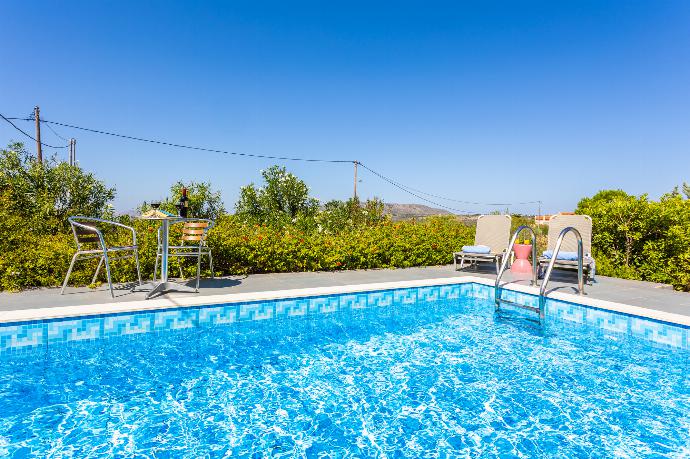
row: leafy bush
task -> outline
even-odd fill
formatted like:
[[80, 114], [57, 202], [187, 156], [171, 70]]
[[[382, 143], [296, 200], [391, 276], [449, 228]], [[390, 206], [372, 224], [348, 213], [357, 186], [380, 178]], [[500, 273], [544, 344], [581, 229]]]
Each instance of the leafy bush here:
[[[67, 216], [74, 215], [103, 216], [108, 217], [112, 215], [112, 208], [109, 204], [115, 196], [115, 188], [109, 188], [92, 174], [84, 171], [80, 167], [57, 161], [55, 157], [49, 158], [40, 165], [21, 143], [15, 143], [0, 151], [0, 221], [17, 218], [22, 219], [28, 226], [24, 231], [28, 229], [35, 233], [54, 233], [67, 229]], [[6, 229], [2, 228], [2, 234], [7, 234]]]
[[[249, 225], [234, 216], [222, 216], [209, 234], [209, 244], [213, 251], [216, 275], [256, 273], [406, 267], [447, 264], [451, 262], [451, 253], [474, 240], [474, 229], [450, 217], [431, 218], [420, 222], [412, 221], [394, 223], [387, 221], [375, 226], [365, 226], [349, 231], [332, 234], [315, 231], [305, 231], [296, 226], [278, 228], [265, 225]], [[30, 234], [23, 242], [22, 249], [0, 258], [0, 290], [16, 290], [30, 287], [59, 285], [67, 270], [75, 246], [70, 234], [35, 236]], [[124, 223], [133, 225], [137, 231], [142, 275], [150, 278], [153, 272], [156, 242], [155, 232], [157, 227], [155, 223], [122, 217]], [[112, 263], [114, 281], [131, 281], [135, 279], [134, 260], [128, 259]], [[77, 264], [70, 285], [84, 285], [89, 283], [96, 267], [96, 261]], [[129, 239], [125, 231], [105, 235], [114, 244], [125, 244]], [[195, 263], [187, 263], [183, 266], [186, 276], [195, 274]], [[171, 262], [171, 273], [175, 273], [179, 267], [178, 260]], [[100, 281], [105, 280], [105, 273], [100, 273]], [[204, 262], [206, 276], [210, 274]], [[171, 238], [180, 236], [174, 231]]]
[[224, 272], [248, 273], [305, 271], [404, 267], [445, 264], [451, 261], [451, 253], [473, 240], [473, 229], [450, 217], [430, 219], [422, 222], [409, 221], [396, 223], [386, 222], [378, 225], [335, 234], [302, 231], [297, 228], [286, 230], [263, 225], [247, 226], [230, 217], [225, 217], [210, 234], [209, 243], [217, 255], [219, 268]]
[[240, 196], [236, 206], [236, 214], [242, 221], [252, 224], [263, 224], [275, 226], [287, 225], [296, 223], [311, 224], [318, 210], [318, 200], [309, 196], [309, 189], [305, 182], [287, 171], [284, 167], [274, 166], [261, 172], [266, 185], [257, 188], [253, 183], [241, 188]]
[[382, 201], [376, 198], [367, 200], [363, 204], [356, 198], [352, 198], [346, 201], [333, 200], [326, 203], [320, 213], [316, 216], [317, 230], [324, 231], [330, 233], [337, 233], [351, 230], [358, 227], [367, 226], [374, 226], [388, 221], [389, 217], [384, 214], [384, 205]]
[[665, 195], [658, 201], [650, 201], [646, 195], [636, 196], [629, 195], [621, 190], [606, 190], [598, 193], [592, 197], [581, 200], [577, 208], [577, 213], [588, 214], [593, 218], [593, 254], [597, 260], [597, 267], [600, 274], [604, 275], [672, 284], [676, 289], [690, 291], [690, 199], [685, 199], [676, 191]]
[[[174, 184], [169, 198], [162, 203], [163, 210], [174, 211], [183, 186], [188, 188], [192, 215], [216, 219], [216, 225], [210, 233], [208, 242], [213, 251], [217, 275], [256, 273], [406, 267], [446, 264], [452, 261], [451, 252], [473, 242], [474, 229], [453, 217], [438, 217], [417, 221], [392, 222], [383, 213], [383, 204], [378, 198], [361, 203], [356, 200], [327, 202], [320, 210], [317, 200], [309, 196], [307, 184], [282, 168], [275, 166], [262, 173], [266, 183], [261, 187], [250, 185], [242, 189], [235, 216], [225, 215], [220, 195], [207, 183]], [[57, 162], [53, 157], [40, 166], [20, 143], [0, 151], [0, 261], [0, 291], [60, 285], [76, 247], [66, 221], [67, 216], [76, 214], [114, 218], [109, 204], [116, 192], [79, 167]], [[576, 212], [588, 214], [594, 219], [593, 250], [600, 274], [674, 284], [676, 288], [690, 291], [690, 200], [685, 199], [677, 189], [657, 201], [649, 201], [646, 195], [632, 196], [620, 190], [607, 190], [580, 201]], [[155, 260], [157, 223], [120, 216], [120, 221], [136, 228], [142, 274], [146, 278], [152, 275]], [[135, 280], [134, 260], [127, 259], [112, 262], [112, 274], [115, 281]], [[85, 285], [91, 281], [97, 260], [79, 262], [72, 276], [71, 284]], [[111, 245], [130, 245], [129, 232], [115, 229], [104, 235]], [[195, 271], [194, 263], [172, 259], [171, 273], [181, 269], [191, 276]], [[516, 216], [513, 220], [513, 229], [522, 224], [533, 226], [531, 218]], [[543, 248], [546, 242], [545, 228], [537, 228], [538, 245]], [[170, 233], [173, 240], [180, 237], [178, 226]], [[690, 199], [690, 188], [684, 183], [683, 192]]]

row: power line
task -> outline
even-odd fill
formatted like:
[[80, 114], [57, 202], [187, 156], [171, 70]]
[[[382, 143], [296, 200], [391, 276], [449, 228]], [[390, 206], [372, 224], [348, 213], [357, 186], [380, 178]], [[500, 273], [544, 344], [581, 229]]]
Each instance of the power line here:
[[42, 122], [52, 124], [99, 134], [108, 135], [127, 139], [185, 149], [217, 153], [240, 156], [280, 160], [311, 162], [338, 163], [353, 163], [353, 160], [334, 160], [311, 158], [287, 157], [246, 153], [206, 148], [173, 143], [169, 142], [126, 135], [101, 130], [82, 127], [65, 123], [55, 122], [57, 121], [42, 120]]
[[[530, 201], [514, 203], [491, 203], [460, 200], [430, 193], [405, 185], [378, 172], [355, 160], [333, 160], [314, 158], [288, 157], [237, 152], [187, 145], [115, 133], [98, 129], [88, 128], [71, 124], [42, 119], [40, 123], [45, 123], [54, 134], [62, 139], [68, 140], [61, 136], [52, 128], [51, 124], [98, 134], [107, 135], [126, 139], [178, 148], [247, 157], [279, 160], [328, 163], [351, 163], [360, 165], [376, 176], [399, 189], [419, 199], [445, 209], [460, 213], [468, 214], [469, 212], [445, 205], [424, 197], [426, 196], [451, 202], [463, 204], [487, 206], [505, 206], [541, 203], [541, 201]], [[34, 118], [8, 118], [0, 114], [4, 120], [28, 137], [35, 141], [36, 139], [16, 126], [11, 120], [23, 120], [30, 121]], [[70, 145], [59, 147], [41, 144], [53, 148], [66, 148]]]
[[465, 211], [447, 206], [420, 196], [404, 186], [381, 174], [368, 167], [364, 164], [358, 161], [358, 164], [373, 174], [392, 185], [409, 194], [434, 205], [451, 211], [463, 214], [471, 214], [472, 212]]
[[69, 142], [70, 140], [65, 138], [56, 132], [54, 128], [49, 124], [46, 123], [46, 125], [56, 136], [64, 141]]
[[[3, 119], [18, 131], [20, 132], [27, 137], [35, 141], [37, 141], [37, 139], [26, 132], [17, 126], [8, 118], [1, 114], [0, 113], [0, 117]], [[43, 142], [40, 142], [41, 145], [51, 148], [60, 149], [69, 147], [67, 146], [69, 145], [61, 146], [55, 146], [47, 144]], [[12, 118], [15, 119], [21, 119], [19, 118]]]
[[360, 162], [358, 164], [388, 183], [418, 198], [442, 207], [449, 210], [457, 211], [463, 213], [472, 213], [470, 212], [462, 211], [444, 205], [422, 197], [416, 194], [416, 193], [440, 199], [465, 204], [488, 206], [507, 206], [542, 203], [539, 201], [532, 201], [513, 203], [491, 203], [468, 201], [464, 201], [446, 197], [429, 193], [410, 187], [385, 176], [382, 174], [373, 170]]

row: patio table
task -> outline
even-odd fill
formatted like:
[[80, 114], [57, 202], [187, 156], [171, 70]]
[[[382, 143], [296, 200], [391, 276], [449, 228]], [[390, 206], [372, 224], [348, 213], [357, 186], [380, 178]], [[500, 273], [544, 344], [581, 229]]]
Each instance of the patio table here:
[[196, 293], [195, 289], [189, 286], [168, 280], [168, 265], [169, 233], [170, 222], [184, 220], [182, 217], [174, 216], [152, 215], [154, 216], [143, 216], [135, 217], [143, 220], [160, 221], [161, 223], [162, 250], [161, 259], [161, 273], [159, 282], [152, 282], [152, 289], [146, 294], [146, 299], [151, 298], [154, 294], [161, 293], [172, 290]]

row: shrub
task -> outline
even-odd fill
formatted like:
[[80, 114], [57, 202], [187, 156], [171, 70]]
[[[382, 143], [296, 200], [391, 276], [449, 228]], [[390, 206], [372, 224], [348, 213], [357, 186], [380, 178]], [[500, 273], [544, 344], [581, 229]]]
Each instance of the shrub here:
[[[280, 228], [263, 225], [250, 225], [233, 216], [222, 216], [209, 234], [209, 244], [213, 251], [216, 275], [256, 273], [384, 268], [436, 265], [451, 263], [451, 253], [473, 241], [474, 229], [450, 217], [431, 218], [423, 221], [386, 222], [373, 226], [364, 226], [350, 231], [333, 234], [315, 231], [304, 231], [296, 225]], [[72, 236], [68, 234], [37, 236], [29, 232], [20, 242], [21, 250], [15, 250], [0, 259], [0, 290], [16, 290], [31, 287], [59, 285], [66, 274], [70, 259], [75, 250]], [[136, 227], [142, 275], [146, 278], [153, 274], [157, 224], [147, 221], [133, 220], [123, 216], [122, 221]], [[135, 279], [134, 260], [128, 259], [112, 263], [114, 281], [130, 281]], [[90, 282], [97, 262], [86, 262], [77, 265], [69, 285], [84, 285]], [[118, 232], [105, 235], [112, 244], [124, 244], [128, 237], [127, 232]], [[195, 275], [195, 263], [184, 262], [185, 275]], [[171, 261], [171, 273], [177, 272], [179, 260]], [[170, 238], [178, 237], [177, 231], [173, 231]], [[102, 272], [99, 277], [102, 282], [106, 277]], [[210, 274], [204, 262], [206, 276]]]
[[112, 208], [109, 204], [115, 196], [115, 188], [109, 188], [92, 174], [84, 171], [80, 167], [57, 161], [55, 157], [48, 158], [41, 164], [37, 163], [34, 157], [27, 151], [21, 143], [15, 143], [0, 151], [0, 220], [20, 218], [29, 226], [23, 230], [30, 230], [38, 234], [59, 232], [67, 229], [67, 217], [71, 215], [103, 216], [107, 217], [112, 215]]
[[374, 226], [382, 223], [388, 221], [389, 217], [384, 214], [384, 205], [382, 201], [376, 198], [367, 200], [363, 204], [356, 198], [352, 198], [346, 201], [333, 200], [326, 203], [321, 211], [316, 215], [317, 230], [324, 231], [330, 233], [337, 233], [351, 230], [358, 227], [365, 226]]
[[600, 274], [604, 275], [672, 284], [677, 289], [690, 291], [690, 208], [690, 199], [685, 199], [677, 192], [666, 194], [658, 201], [650, 201], [646, 195], [632, 196], [620, 190], [607, 190], [598, 193], [592, 197], [581, 200], [576, 212], [590, 215], [593, 220], [593, 254], [597, 261], [597, 267]]
[[315, 216], [318, 210], [318, 200], [309, 196], [309, 189], [305, 182], [287, 171], [284, 167], [274, 166], [261, 172], [265, 182], [264, 186], [258, 187], [253, 184], [242, 187], [239, 199], [236, 205], [236, 215], [244, 222], [255, 224], [265, 224], [277, 226], [295, 223], [313, 224]]

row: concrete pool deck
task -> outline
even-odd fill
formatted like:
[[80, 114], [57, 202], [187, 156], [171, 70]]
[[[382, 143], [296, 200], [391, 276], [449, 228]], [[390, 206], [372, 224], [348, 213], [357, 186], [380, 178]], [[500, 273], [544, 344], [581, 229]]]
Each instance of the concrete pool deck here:
[[[199, 294], [172, 292], [150, 300], [145, 300], [145, 292], [131, 292], [126, 285], [117, 285], [114, 300], [104, 285], [98, 289], [68, 288], [62, 296], [57, 288], [32, 290], [16, 293], [0, 292], [0, 323], [97, 314], [245, 301], [340, 293], [388, 288], [429, 285], [441, 283], [476, 282], [493, 285], [495, 274], [490, 270], [476, 270], [454, 271], [452, 265], [420, 268], [364, 270], [326, 272], [259, 274], [202, 280]], [[547, 296], [549, 297], [690, 326], [690, 294], [674, 291], [667, 285], [598, 276], [594, 283], [585, 287], [585, 297], [575, 295], [576, 280], [574, 274], [555, 272], [549, 286]], [[513, 281], [507, 272], [505, 288], [531, 293], [539, 293], [534, 287], [529, 287], [526, 281]]]

